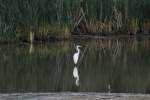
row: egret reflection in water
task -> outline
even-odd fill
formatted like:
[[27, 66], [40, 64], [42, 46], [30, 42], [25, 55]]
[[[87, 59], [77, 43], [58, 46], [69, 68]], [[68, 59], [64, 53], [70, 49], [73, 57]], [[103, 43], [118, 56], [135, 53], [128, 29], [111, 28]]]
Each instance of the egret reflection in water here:
[[79, 86], [79, 79], [78, 70], [76, 66], [75, 66], [73, 71], [73, 75], [76, 80], [75, 84], [78, 86]]

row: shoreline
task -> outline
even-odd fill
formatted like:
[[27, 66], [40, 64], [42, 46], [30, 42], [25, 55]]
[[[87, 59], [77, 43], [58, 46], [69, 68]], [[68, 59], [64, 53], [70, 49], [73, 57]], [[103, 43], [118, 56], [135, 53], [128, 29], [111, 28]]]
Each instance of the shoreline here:
[[84, 35], [72, 35], [68, 37], [60, 37], [58, 36], [57, 38], [57, 36], [44, 39], [40, 38], [41, 39], [37, 38], [34, 38], [33, 42], [32, 43], [28, 40], [24, 39], [25, 40], [21, 39], [18, 41], [13, 42], [5, 41], [0, 41], [0, 45], [3, 44], [23, 44], [21, 43], [26, 44], [31, 44], [46, 43], [58, 42], [65, 41], [71, 41], [75, 39], [84, 40], [99, 39], [112, 39], [127, 38], [141, 38], [139, 37], [144, 38], [149, 38], [150, 36], [150, 34], [142, 34], [130, 35], [126, 34], [125, 36], [125, 34], [115, 35], [107, 35], [103, 36], [99, 35], [101, 36], [97, 35], [88, 35], [84, 34], [86, 35], [82, 34]]
[[84, 92], [79, 93], [69, 92], [59, 92], [61, 93], [57, 92], [59, 93], [20, 93], [0, 94], [0, 99], [5, 100], [149, 100], [150, 98], [150, 94], [139, 94], [137, 93], [138, 94], [132, 93], [96, 93], [88, 92], [90, 93], [86, 92], [84, 94]]

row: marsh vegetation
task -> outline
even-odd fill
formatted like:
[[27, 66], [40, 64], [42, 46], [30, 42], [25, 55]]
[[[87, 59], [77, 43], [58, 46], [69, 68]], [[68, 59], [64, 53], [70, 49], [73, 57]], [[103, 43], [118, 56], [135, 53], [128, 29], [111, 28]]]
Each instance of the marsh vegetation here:
[[32, 39], [39, 41], [46, 41], [56, 39], [65, 39], [69, 38], [72, 34], [76, 34], [81, 35], [81, 34], [94, 35], [125, 34], [135, 34], [139, 33], [144, 34], [149, 34], [150, 28], [150, 0], [131, 0], [133, 1], [127, 0], [0, 0], [0, 41], [3, 42], [30, 41], [30, 36], [35, 37]]

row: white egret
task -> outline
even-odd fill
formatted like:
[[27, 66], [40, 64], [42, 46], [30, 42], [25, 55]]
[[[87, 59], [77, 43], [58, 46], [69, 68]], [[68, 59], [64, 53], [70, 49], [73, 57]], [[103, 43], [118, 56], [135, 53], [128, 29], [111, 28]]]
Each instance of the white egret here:
[[80, 53], [80, 49], [78, 48], [82, 46], [78, 45], [76, 47], [77, 52], [75, 53], [73, 57], [75, 65], [76, 63], [77, 65], [79, 55]]
[[76, 80], [76, 85], [79, 86], [79, 79], [78, 70], [76, 66], [75, 66], [73, 71], [73, 75]]

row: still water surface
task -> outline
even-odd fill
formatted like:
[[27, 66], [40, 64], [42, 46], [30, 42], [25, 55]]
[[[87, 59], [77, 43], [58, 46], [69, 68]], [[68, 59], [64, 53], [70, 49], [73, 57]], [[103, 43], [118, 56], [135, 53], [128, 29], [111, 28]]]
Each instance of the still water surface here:
[[[106, 38], [102, 39], [82, 40], [76, 40], [64, 42], [59, 42], [43, 44], [39, 44], [31, 45], [27, 44], [7, 45], [1, 45], [0, 48], [0, 93], [33, 92], [69, 92], [67, 91], [76, 92], [101, 92], [134, 93], [150, 93], [150, 38], [145, 38], [139, 37], [135, 38], [131, 38]], [[75, 67], [73, 60], [73, 56], [76, 51], [75, 45], [81, 45], [81, 51], [79, 57], [79, 61], [76, 67], [78, 71], [79, 79], [79, 85], [76, 85], [76, 81], [73, 75], [73, 71]]]

